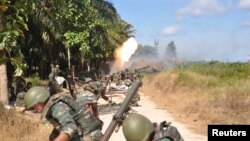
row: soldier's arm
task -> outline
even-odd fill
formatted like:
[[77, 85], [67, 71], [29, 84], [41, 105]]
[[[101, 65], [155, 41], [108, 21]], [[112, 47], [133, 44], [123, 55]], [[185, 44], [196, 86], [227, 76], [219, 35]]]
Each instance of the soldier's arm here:
[[89, 90], [91, 92], [95, 92], [95, 89], [94, 89], [90, 87], [88, 87], [87, 90]]
[[53, 118], [57, 121], [58, 121], [61, 126], [60, 134], [59, 135], [55, 140], [56, 141], [58, 139], [58, 141], [59, 141], [59, 139], [66, 139], [68, 135], [68, 139], [67, 140], [75, 134], [76, 131], [77, 133], [77, 126], [73, 118], [70, 114], [68, 105], [60, 102], [56, 104], [52, 107], [52, 118]]
[[86, 90], [91, 91], [89, 92], [94, 92], [94, 88], [93, 90], [88, 84], [84, 85], [83, 84], [83, 89]]
[[99, 82], [96, 81], [89, 84], [89, 85], [92, 90], [91, 93], [92, 91], [95, 95], [96, 94], [100, 92], [99, 89]]

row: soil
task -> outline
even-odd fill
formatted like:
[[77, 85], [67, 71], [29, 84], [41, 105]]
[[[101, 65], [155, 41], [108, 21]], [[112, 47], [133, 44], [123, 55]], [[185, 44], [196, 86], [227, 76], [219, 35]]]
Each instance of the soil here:
[[[165, 109], [167, 107], [162, 107], [162, 105], [166, 104], [161, 99], [157, 98], [157, 94], [155, 93], [151, 93], [143, 94], [145, 93], [140, 93], [141, 97], [141, 99], [139, 102], [139, 106], [137, 107], [132, 107], [134, 112], [140, 113], [148, 118], [153, 122], [157, 122], [159, 123], [165, 120], [166, 120], [172, 123], [172, 126], [176, 126], [179, 131], [183, 137], [185, 141], [206, 141], [207, 137], [204, 135], [199, 134], [188, 125], [190, 124], [184, 124], [180, 122], [179, 121], [180, 118], [175, 119], [172, 114]], [[120, 141], [126, 141], [124, 137], [122, 132], [122, 128], [121, 127], [118, 131], [113, 133], [110, 138], [109, 141], [115, 141], [119, 140]], [[112, 114], [100, 115], [100, 118], [104, 121], [103, 132], [104, 133], [106, 129], [109, 125], [111, 121], [114, 114], [115, 113]], [[114, 94], [112, 95], [111, 95], [114, 102], [118, 103], [122, 102], [125, 96], [122, 94]], [[107, 102], [102, 99], [98, 100], [99, 104], [107, 104]]]
[[161, 109], [166, 112], [170, 113], [174, 118], [176, 121], [180, 122], [190, 129], [190, 130], [194, 131], [194, 132], [204, 136], [207, 136], [207, 121], [203, 121], [205, 120], [199, 118], [197, 114], [190, 114], [190, 110], [183, 111], [181, 112], [176, 112], [181, 110], [180, 106], [181, 108], [182, 101], [179, 101], [179, 98], [173, 99], [173, 95], [170, 99], [170, 97], [164, 97], [162, 93], [159, 89], [157, 89], [154, 87], [150, 86], [149, 87], [147, 83], [142, 87], [141, 91], [145, 93], [145, 95], [149, 97], [149, 99], [155, 103], [159, 109]]

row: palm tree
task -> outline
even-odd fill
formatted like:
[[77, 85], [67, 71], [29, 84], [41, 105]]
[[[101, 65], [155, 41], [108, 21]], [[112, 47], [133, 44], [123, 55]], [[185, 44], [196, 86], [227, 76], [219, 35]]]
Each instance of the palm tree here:
[[[1, 0], [0, 3], [0, 54], [1, 58], [0, 59], [0, 72], [2, 75], [0, 79], [0, 100], [4, 103], [8, 103], [7, 74], [6, 67], [6, 63], [9, 62], [14, 63], [16, 68], [16, 73], [19, 73], [23, 64], [19, 61], [20, 59], [20, 55], [18, 52], [19, 50], [17, 45], [16, 42], [18, 38], [23, 37], [23, 30], [27, 30], [27, 26], [25, 22], [25, 18], [27, 7], [23, 7], [22, 4], [28, 3], [30, 1], [25, 1], [19, 0], [21, 1], [9, 0]], [[18, 54], [19, 54], [19, 58], [13, 58]]]

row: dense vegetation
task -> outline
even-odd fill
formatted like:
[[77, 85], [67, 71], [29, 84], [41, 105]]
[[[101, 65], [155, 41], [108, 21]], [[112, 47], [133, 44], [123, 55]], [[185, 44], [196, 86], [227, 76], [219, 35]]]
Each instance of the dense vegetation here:
[[[70, 65], [76, 65], [82, 69], [86, 69], [87, 66], [98, 68], [101, 62], [111, 60], [113, 59], [113, 52], [116, 47], [133, 35], [133, 27], [129, 24], [120, 18], [116, 10], [111, 2], [104, 0], [55, 0], [51, 1], [45, 0], [0, 0], [0, 15], [1, 19], [0, 23], [0, 50], [2, 55], [0, 59], [2, 63], [9, 62], [13, 68], [13, 70], [20, 69], [26, 69], [26, 74], [31, 74], [37, 72], [43, 76], [42, 72], [47, 72], [50, 64], [55, 63], [60, 64], [64, 68]], [[9, 66], [9, 71], [12, 69]]]
[[113, 59], [113, 51], [120, 45], [129, 38], [133, 36], [133, 26], [121, 19], [119, 15], [111, 2], [107, 0], [0, 0], [0, 71], [3, 75], [0, 81], [0, 101], [6, 101], [7, 89], [7, 85], [6, 78], [10, 81], [12, 80], [12, 76], [16, 74], [24, 74], [24, 76], [37, 75], [42, 79], [46, 79], [50, 71], [50, 64], [59, 64], [66, 77], [69, 68], [73, 65], [75, 65], [77, 70], [84, 71], [88, 71], [92, 68], [92, 71], [97, 71], [101, 64]]

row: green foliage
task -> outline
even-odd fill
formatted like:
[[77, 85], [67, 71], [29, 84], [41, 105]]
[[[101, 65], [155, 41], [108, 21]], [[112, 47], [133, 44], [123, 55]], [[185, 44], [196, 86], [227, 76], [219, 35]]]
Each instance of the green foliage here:
[[71, 47], [77, 44], [80, 44], [83, 48], [87, 46], [86, 39], [87, 41], [88, 33], [86, 32], [81, 32], [75, 33], [77, 32], [69, 32], [71, 31], [67, 32], [64, 34], [64, 36], [66, 40], [65, 42], [66, 46], [67, 47]]
[[[202, 62], [198, 62], [188, 65], [179, 67], [176, 72], [180, 72], [180, 76], [189, 72], [196, 73], [196, 77], [200, 78], [198, 79], [200, 80], [194, 79], [205, 86], [209, 86], [230, 85], [234, 85], [234, 83], [240, 80], [244, 80], [249, 79], [250, 75], [250, 65], [247, 63], [226, 63], [214, 61], [206, 63]], [[184, 80], [191, 84], [193, 82], [189, 79], [186, 78], [188, 77], [184, 75], [184, 76], [180, 78], [185, 78]], [[201, 78], [206, 78], [204, 79]]]
[[0, 3], [0, 52], [1, 50], [3, 56], [1, 56], [0, 61], [1, 64], [5, 64], [8, 60], [10, 60], [16, 69], [15, 71], [15, 75], [21, 75], [22, 73], [22, 69], [26, 67], [26, 64], [22, 62], [22, 57], [21, 53], [18, 52], [20, 51], [18, 48], [17, 41], [19, 38], [24, 36], [24, 35], [23, 31], [28, 30], [28, 28], [26, 22], [26, 13], [29, 8], [26, 4], [33, 1], [25, 0], [14, 1], [6, 0], [1, 0]]
[[16, 40], [19, 35], [20, 34], [16, 31], [18, 30], [12, 29], [11, 28], [11, 27], [7, 25], [5, 29], [7, 31], [0, 30], [1, 31], [0, 36], [1, 34], [0, 39], [0, 50], [5, 50], [3, 49], [7, 50], [12, 49], [10, 48], [16, 45]]
[[26, 78], [26, 82], [31, 82], [33, 86], [36, 86], [43, 85], [42, 81], [41, 81], [38, 73], [36, 73], [34, 74], [28, 78]]
[[187, 69], [191, 70], [197, 73], [204, 75], [211, 75], [221, 79], [229, 79], [233, 78], [244, 79], [249, 77], [250, 75], [250, 65], [247, 63], [226, 63], [214, 61], [207, 63], [195, 63], [191, 65], [187, 66]]
[[[74, 50], [74, 59], [78, 61], [77, 64], [84, 64], [85, 62], [80, 61], [85, 60], [92, 62], [97, 62], [97, 64], [92, 64], [92, 66], [98, 66], [98, 62], [100, 62], [113, 59], [113, 50], [133, 35], [133, 27], [129, 24], [121, 19], [116, 11], [116, 10], [111, 2], [104, 0], [55, 0], [51, 1], [23, 0], [14, 1], [10, 3], [11, 0], [0, 0], [0, 18], [5, 20], [0, 20], [0, 26], [4, 26], [0, 30], [0, 51], [2, 50], [8, 54], [8, 56], [0, 58], [0, 63], [14, 57], [18, 56], [22, 57], [25, 56], [25, 62], [23, 60], [18, 62], [27, 63], [29, 73], [30, 72], [42, 71], [37, 69], [44, 69], [40, 64], [49, 64], [54, 63], [67, 64], [65, 56], [67, 56], [67, 48], [70, 48], [70, 51]], [[21, 65], [15, 68], [23, 68]]]

